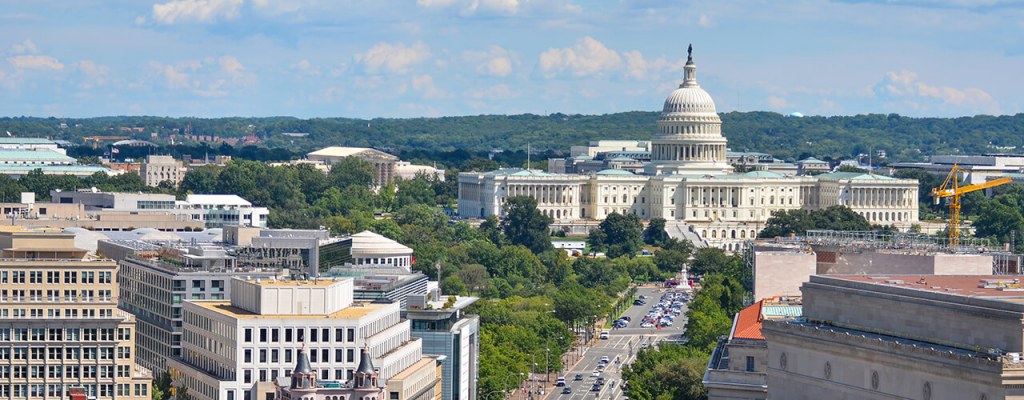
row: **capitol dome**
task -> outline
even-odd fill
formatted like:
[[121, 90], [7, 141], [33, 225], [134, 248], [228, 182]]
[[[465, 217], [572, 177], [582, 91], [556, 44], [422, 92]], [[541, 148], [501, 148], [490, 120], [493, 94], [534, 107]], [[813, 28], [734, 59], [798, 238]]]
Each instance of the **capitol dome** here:
[[673, 90], [667, 97], [657, 124], [658, 136], [652, 141], [651, 156], [652, 162], [645, 167], [645, 173], [650, 175], [673, 174], [715, 174], [732, 173], [732, 168], [726, 161], [727, 140], [721, 135], [721, 120], [717, 112], [716, 106], [710, 94], [700, 87], [697, 81], [695, 63], [692, 61], [692, 45], [688, 50], [688, 58], [684, 68], [684, 79], [677, 89]]

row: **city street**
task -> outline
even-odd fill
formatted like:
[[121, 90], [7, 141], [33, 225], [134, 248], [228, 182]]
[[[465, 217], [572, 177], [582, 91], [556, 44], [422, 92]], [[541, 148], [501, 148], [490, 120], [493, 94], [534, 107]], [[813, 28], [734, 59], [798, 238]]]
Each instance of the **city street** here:
[[[650, 287], [641, 287], [636, 294], [647, 296], [647, 305], [631, 306], [623, 315], [631, 318], [629, 325], [625, 328], [610, 330], [609, 340], [597, 339], [594, 345], [586, 349], [580, 361], [573, 365], [563, 375], [567, 384], [572, 389], [572, 394], [562, 394], [563, 387], [555, 387], [543, 398], [555, 400], [611, 399], [624, 399], [621, 387], [621, 367], [631, 363], [636, 353], [645, 343], [650, 346], [659, 341], [671, 338], [677, 338], [684, 333], [685, 319], [683, 314], [676, 318], [672, 326], [660, 329], [652, 328], [640, 328], [641, 321], [653, 305], [657, 304], [661, 295], [669, 290]], [[597, 371], [600, 360], [607, 355], [610, 362], [600, 374], [605, 380], [605, 384], [596, 392], [591, 390], [596, 380], [592, 373]], [[574, 380], [577, 374], [582, 375], [582, 380]], [[616, 364], [616, 359], [621, 361]], [[682, 312], [686, 310], [684, 305]]]

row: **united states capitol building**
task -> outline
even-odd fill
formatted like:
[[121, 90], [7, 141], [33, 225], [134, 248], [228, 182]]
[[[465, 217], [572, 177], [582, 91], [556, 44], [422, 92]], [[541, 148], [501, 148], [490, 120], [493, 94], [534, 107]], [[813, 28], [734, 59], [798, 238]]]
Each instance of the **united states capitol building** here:
[[565, 174], [526, 169], [501, 169], [484, 173], [470, 172], [459, 174], [459, 213], [462, 218], [484, 218], [492, 215], [503, 216], [503, 203], [511, 196], [528, 196], [537, 200], [539, 210], [554, 219], [558, 226], [589, 220], [602, 220], [612, 213], [634, 214], [646, 220], [658, 216], [669, 221], [668, 225], [696, 241], [728, 250], [738, 250], [744, 241], [756, 237], [774, 211], [800, 209], [815, 210], [837, 205], [848, 206], [873, 224], [892, 225], [903, 228], [918, 221], [918, 181], [865, 173], [836, 172], [812, 176], [791, 176], [769, 171], [736, 172], [727, 161], [727, 140], [721, 133], [721, 123], [713, 98], [697, 83], [696, 68], [691, 56], [686, 63], [683, 83], [668, 95], [657, 125], [658, 135], [650, 141], [649, 161], [641, 168], [611, 168], [587, 174]]

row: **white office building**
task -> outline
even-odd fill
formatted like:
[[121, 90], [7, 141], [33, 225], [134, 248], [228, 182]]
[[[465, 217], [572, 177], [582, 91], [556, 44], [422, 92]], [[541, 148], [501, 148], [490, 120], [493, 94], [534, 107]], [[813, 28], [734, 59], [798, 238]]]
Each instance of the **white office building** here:
[[412, 338], [409, 321], [401, 319], [398, 303], [354, 303], [353, 298], [353, 279], [346, 278], [335, 280], [235, 280], [232, 284], [233, 291], [230, 301], [220, 300], [189, 301], [185, 303], [183, 317], [182, 358], [167, 361], [171, 372], [188, 391], [189, 395], [196, 400], [250, 400], [263, 399], [275, 389], [270, 382], [281, 376], [291, 376], [300, 349], [307, 348], [310, 365], [319, 372], [319, 380], [350, 381], [359, 363], [359, 350], [365, 347], [373, 358], [373, 365], [379, 368], [380, 380], [385, 382], [408, 368], [435, 368], [434, 363], [423, 363], [422, 340]]

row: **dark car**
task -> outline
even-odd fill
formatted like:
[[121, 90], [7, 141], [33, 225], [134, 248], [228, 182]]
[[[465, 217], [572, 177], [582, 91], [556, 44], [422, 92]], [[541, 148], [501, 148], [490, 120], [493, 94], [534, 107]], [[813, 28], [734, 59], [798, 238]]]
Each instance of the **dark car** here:
[[583, 375], [581, 374], [577, 374], [574, 376], [574, 380], [576, 381], [580, 381], [583, 380]]
[[595, 392], [599, 392], [601, 389], [601, 385], [595, 384], [594, 384], [591, 389], [591, 391]]
[[644, 300], [638, 299], [634, 301], [633, 304], [634, 305], [638, 306], [645, 305], [646, 303]]
[[605, 381], [604, 377], [598, 377], [596, 381], [596, 385], [602, 385], [606, 382]]
[[571, 387], [567, 386], [565, 386], [562, 390], [562, 394], [571, 394], [572, 392]]

